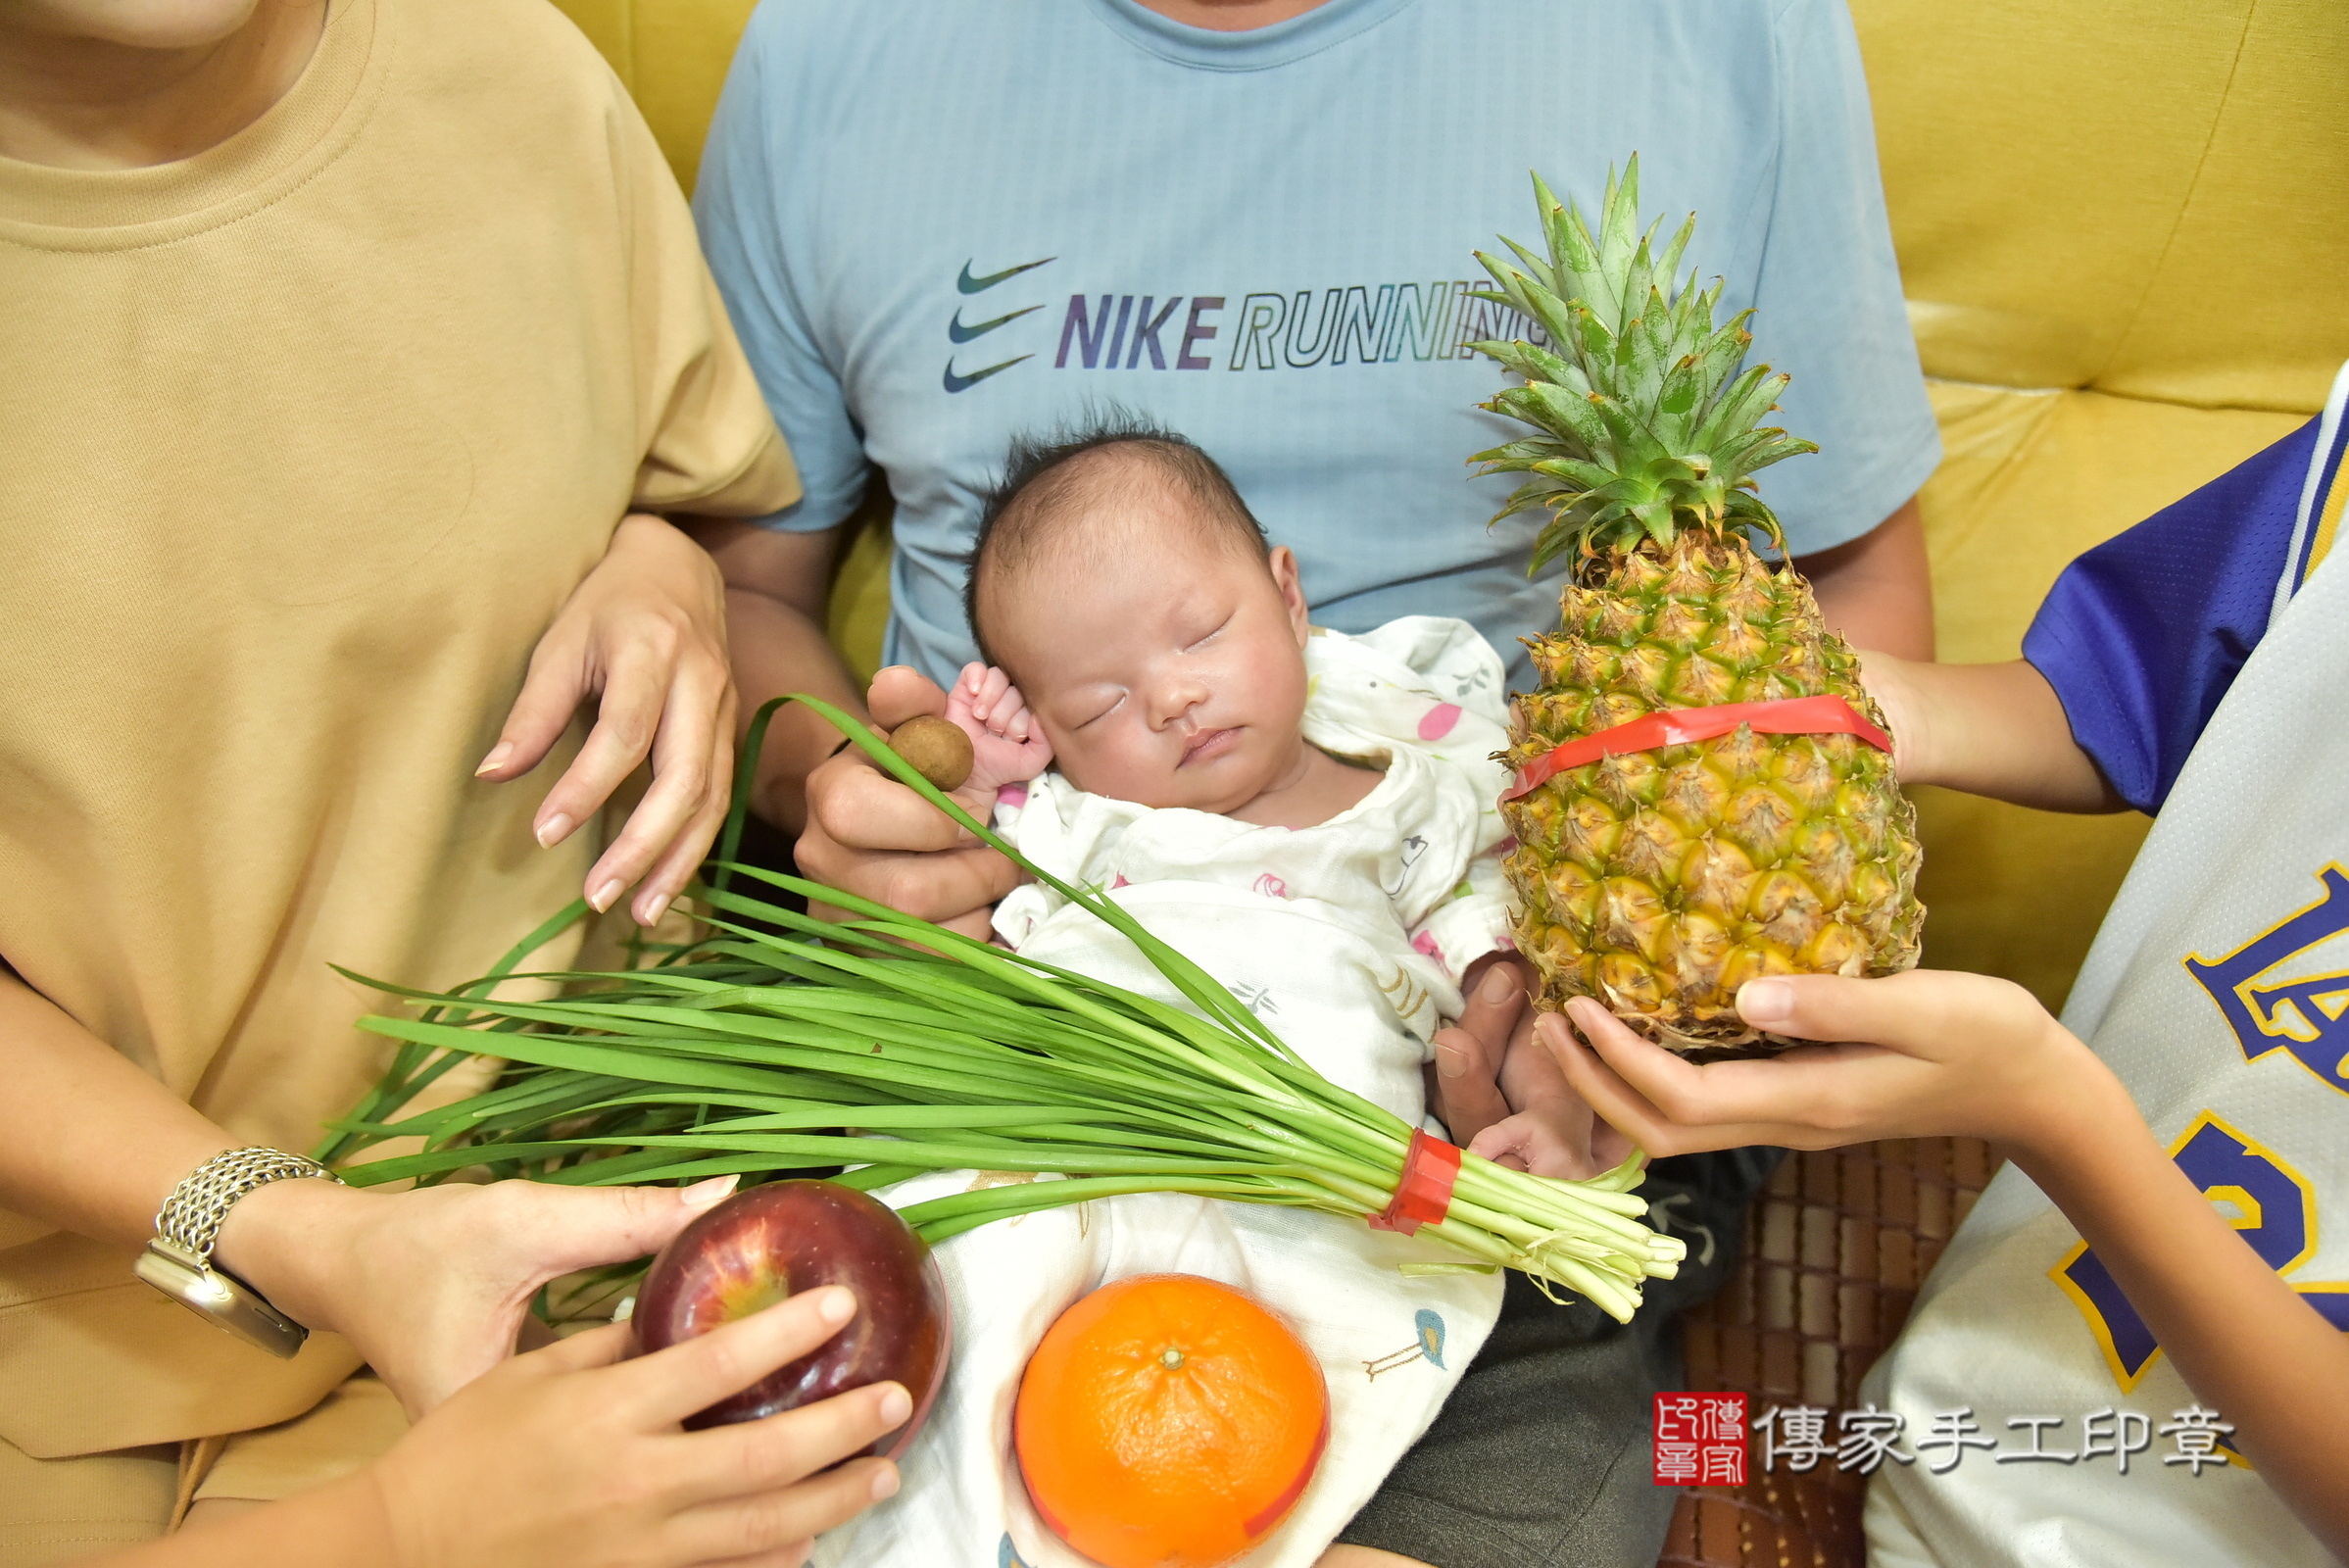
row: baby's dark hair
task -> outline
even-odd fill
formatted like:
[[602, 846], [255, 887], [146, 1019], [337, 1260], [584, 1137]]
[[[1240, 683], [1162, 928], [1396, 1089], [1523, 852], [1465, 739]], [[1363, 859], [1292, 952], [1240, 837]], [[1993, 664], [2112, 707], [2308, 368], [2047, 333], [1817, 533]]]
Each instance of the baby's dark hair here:
[[[1006, 569], [1042, 556], [1057, 526], [1081, 514], [1086, 502], [1101, 499], [1103, 486], [1132, 488], [1136, 477], [1172, 486], [1198, 502], [1220, 539], [1260, 559], [1270, 555], [1266, 534], [1222, 467], [1191, 439], [1125, 411], [1114, 411], [1046, 439], [1020, 434], [1010, 444], [1002, 480], [985, 498], [965, 583], [965, 612], [983, 659], [995, 663], [979, 615], [979, 589], [983, 571]], [[1110, 466], [1084, 459], [1109, 452], [1127, 460]]]

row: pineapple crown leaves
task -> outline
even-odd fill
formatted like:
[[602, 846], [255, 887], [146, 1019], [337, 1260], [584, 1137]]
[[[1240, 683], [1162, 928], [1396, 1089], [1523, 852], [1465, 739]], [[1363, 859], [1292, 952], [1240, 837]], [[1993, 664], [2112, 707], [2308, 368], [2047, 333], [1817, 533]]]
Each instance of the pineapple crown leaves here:
[[1754, 493], [1753, 471], [1817, 447], [1760, 423], [1790, 379], [1763, 366], [1739, 368], [1750, 340], [1750, 309], [1715, 326], [1723, 280], [1699, 290], [1694, 270], [1676, 288], [1674, 279], [1694, 225], [1692, 215], [1658, 250], [1659, 219], [1642, 231], [1638, 227], [1638, 161], [1635, 153], [1618, 179], [1611, 169], [1595, 236], [1576, 206], [1558, 200], [1538, 172], [1533, 176], [1548, 255], [1503, 238], [1519, 266], [1475, 253], [1497, 286], [1476, 296], [1507, 305], [1541, 325], [1553, 346], [1485, 340], [1469, 344], [1523, 379], [1481, 406], [1530, 425], [1539, 433], [1473, 456], [1482, 473], [1522, 472], [1530, 476], [1493, 520], [1542, 507], [1553, 514], [1533, 551], [1533, 572], [1571, 548], [1582, 558], [1632, 549], [1645, 539], [1665, 547], [1680, 527], [1752, 528], [1783, 545], [1777, 518]]

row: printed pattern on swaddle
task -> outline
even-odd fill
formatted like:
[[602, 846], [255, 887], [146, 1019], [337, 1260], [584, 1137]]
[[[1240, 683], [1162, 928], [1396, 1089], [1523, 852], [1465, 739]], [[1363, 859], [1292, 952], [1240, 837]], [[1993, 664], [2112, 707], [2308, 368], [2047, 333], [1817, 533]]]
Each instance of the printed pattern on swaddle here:
[[[1051, 772], [998, 808], [997, 824], [1027, 858], [1064, 880], [1103, 890], [1205, 968], [1332, 1079], [1417, 1122], [1422, 1099], [1418, 1070], [1439, 1021], [1460, 1012], [1459, 977], [1470, 963], [1510, 942], [1503, 858], [1513, 847], [1495, 805], [1506, 774], [1490, 757], [1507, 744], [1500, 660], [1465, 621], [1410, 616], [1357, 637], [1317, 629], [1307, 644], [1306, 739], [1330, 753], [1386, 769], [1383, 781], [1358, 806], [1313, 829], [1261, 827], [1192, 809], [1157, 809], [1080, 792]], [[1139, 953], [1048, 888], [1031, 883], [999, 904], [995, 928], [1012, 948], [1140, 989], [1156, 981]], [[1375, 1041], [1363, 1026], [1373, 1019], [1385, 1024]]]
[[[1323, 1074], [1418, 1125], [1425, 1117], [1420, 1069], [1436, 1027], [1460, 1009], [1459, 978], [1469, 963], [1508, 943], [1507, 900], [1498, 862], [1511, 847], [1494, 805], [1504, 778], [1490, 755], [1506, 745], [1501, 662], [1466, 622], [1411, 616], [1357, 637], [1316, 630], [1307, 647], [1306, 739], [1332, 753], [1385, 769], [1385, 779], [1357, 807], [1313, 829], [1262, 828], [1193, 810], [1158, 810], [1086, 795], [1050, 773], [999, 805], [997, 824], [1032, 860], [1069, 881], [1101, 888], [1228, 987]], [[945, 1242], [937, 1251], [954, 1318], [954, 1362], [928, 1427], [904, 1461], [899, 1494], [819, 1541], [814, 1561], [827, 1568], [1085, 1568], [1035, 1515], [1016, 1473], [1009, 1430], [1020, 1371], [1046, 1329], [1073, 1301], [1101, 1285], [1146, 1272], [1198, 1273], [1243, 1290], [1284, 1317], [1320, 1360], [1331, 1394], [1331, 1439], [1316, 1476], [1287, 1523], [1241, 1562], [1248, 1568], [1304, 1568], [1316, 1559], [1426, 1428], [1498, 1316], [1498, 1275], [1401, 1273], [1401, 1264], [1457, 1261], [1441, 1245], [1316, 1213], [1152, 1193], [1100, 1200], [995, 1223]], [[1017, 951], [1182, 1004], [1130, 944], [1086, 911], [1032, 884], [998, 906], [996, 928]], [[877, 1195], [897, 1206], [1027, 1175], [964, 1171], [926, 1174]]]

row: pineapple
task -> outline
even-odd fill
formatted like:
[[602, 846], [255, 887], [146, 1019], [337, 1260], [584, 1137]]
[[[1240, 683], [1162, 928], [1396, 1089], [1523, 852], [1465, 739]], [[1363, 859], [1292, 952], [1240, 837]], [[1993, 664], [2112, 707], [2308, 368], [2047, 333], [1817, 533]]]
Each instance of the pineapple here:
[[[1656, 225], [1638, 231], [1637, 157], [1607, 186], [1597, 236], [1536, 176], [1548, 258], [1507, 240], [1522, 269], [1479, 253], [1503, 301], [1542, 326], [1555, 351], [1522, 341], [1473, 344], [1524, 379], [1483, 406], [1538, 432], [1473, 458], [1489, 471], [1531, 475], [1494, 519], [1540, 507], [1553, 514], [1535, 547], [1532, 569], [1570, 556], [1557, 633], [1529, 640], [1540, 689], [1513, 697], [1512, 747], [1499, 758], [1515, 768], [1564, 743], [1658, 710], [1834, 694], [1883, 728], [1849, 647], [1825, 629], [1808, 584], [1788, 566], [1766, 564], [1750, 541], [1785, 544], [1776, 517], [1755, 494], [1754, 469], [1818, 448], [1761, 423], [1789, 378], [1759, 365], [1741, 372], [1750, 311], [1715, 327], [1720, 287], [1672, 286], [1694, 219], [1653, 253]], [[1761, 735], [1745, 725], [1716, 739], [1607, 758], [1558, 774], [1503, 808], [1518, 842], [1504, 865], [1520, 901], [1517, 943], [1539, 973], [1541, 1006], [1593, 995], [1652, 1041], [1699, 1056], [1772, 1050], [1790, 1043], [1757, 1033], [1737, 1015], [1734, 995], [1744, 980], [1770, 973], [1888, 974], [1916, 963], [1923, 910], [1913, 892], [1921, 850], [1888, 755], [1848, 734]]]

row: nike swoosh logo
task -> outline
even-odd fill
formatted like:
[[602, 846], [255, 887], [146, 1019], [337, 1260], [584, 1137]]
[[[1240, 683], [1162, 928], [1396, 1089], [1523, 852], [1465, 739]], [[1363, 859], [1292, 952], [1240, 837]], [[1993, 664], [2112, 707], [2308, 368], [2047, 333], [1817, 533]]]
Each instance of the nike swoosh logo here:
[[968, 375], [957, 374], [950, 361], [944, 370], [943, 385], [948, 394], [958, 393], [1034, 356], [1027, 354], [995, 365]]
[[958, 310], [950, 325], [949, 332], [950, 341], [958, 344], [967, 342], [1035, 311], [1043, 309], [1041, 305], [1013, 312], [974, 325], [966, 326], [960, 322]]
[[1028, 270], [1047, 265], [1055, 258], [1045, 259], [1016, 266], [976, 279], [971, 274], [969, 261], [964, 264], [957, 281], [958, 291], [965, 295], [975, 294]]

